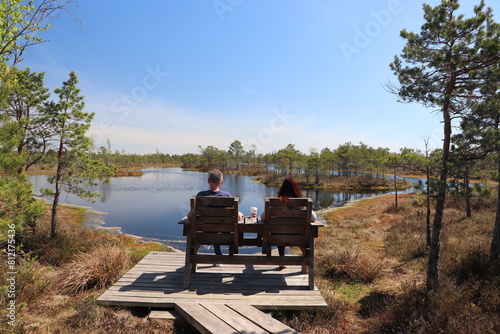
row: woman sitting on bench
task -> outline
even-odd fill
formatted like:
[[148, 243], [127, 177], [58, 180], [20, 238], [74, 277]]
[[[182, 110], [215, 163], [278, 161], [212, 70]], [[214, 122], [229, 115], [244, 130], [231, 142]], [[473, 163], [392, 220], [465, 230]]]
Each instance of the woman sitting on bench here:
[[[284, 208], [286, 205], [286, 201], [290, 198], [304, 198], [303, 194], [297, 182], [292, 178], [286, 178], [283, 182], [278, 192], [277, 197], [279, 198], [282, 205]], [[278, 246], [278, 251], [280, 256], [285, 256], [285, 246]], [[318, 218], [313, 210], [311, 213], [311, 222], [315, 222]], [[265, 211], [261, 215], [261, 220], [265, 223]]]

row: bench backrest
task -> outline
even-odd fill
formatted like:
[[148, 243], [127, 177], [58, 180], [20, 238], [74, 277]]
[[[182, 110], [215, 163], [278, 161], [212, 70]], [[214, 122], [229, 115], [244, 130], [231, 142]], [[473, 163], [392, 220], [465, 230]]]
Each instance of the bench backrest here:
[[190, 228], [191, 240], [193, 244], [226, 245], [238, 247], [238, 209], [239, 199], [235, 197], [209, 196], [193, 196], [191, 199], [191, 210], [192, 214]]
[[263, 252], [269, 253], [270, 246], [299, 246], [303, 251], [311, 246], [311, 230], [312, 200], [309, 198], [290, 198], [283, 204], [279, 198], [274, 197], [265, 199], [265, 207], [264, 220], [265, 228], [263, 238]]

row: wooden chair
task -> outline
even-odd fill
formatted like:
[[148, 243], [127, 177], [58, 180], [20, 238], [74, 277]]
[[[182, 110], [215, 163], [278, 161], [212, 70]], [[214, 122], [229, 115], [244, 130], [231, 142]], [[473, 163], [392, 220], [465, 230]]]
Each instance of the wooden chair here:
[[[186, 229], [187, 242], [186, 247], [186, 254], [184, 278], [184, 287], [188, 289], [191, 272], [196, 272], [196, 267], [197, 263], [207, 263], [206, 256], [198, 256], [198, 250], [201, 245], [228, 245], [230, 256], [238, 252], [238, 241], [239, 237], [238, 230], [238, 209], [239, 199], [235, 197], [207, 196], [201, 196], [197, 197], [193, 196], [190, 201], [191, 208], [190, 215], [190, 222]], [[218, 263], [219, 256], [213, 255], [208, 259], [214, 261], [211, 263]]]
[[302, 266], [302, 272], [307, 273], [309, 280], [308, 285], [310, 289], [314, 289], [314, 238], [318, 236], [312, 231], [318, 231], [311, 228], [312, 202], [311, 198], [291, 198], [287, 200], [284, 207], [279, 198], [265, 198], [264, 226], [262, 238], [262, 253], [271, 256], [271, 247], [280, 246], [298, 247], [301, 251], [301, 256], [290, 256], [295, 258], [300, 257], [300, 262]]

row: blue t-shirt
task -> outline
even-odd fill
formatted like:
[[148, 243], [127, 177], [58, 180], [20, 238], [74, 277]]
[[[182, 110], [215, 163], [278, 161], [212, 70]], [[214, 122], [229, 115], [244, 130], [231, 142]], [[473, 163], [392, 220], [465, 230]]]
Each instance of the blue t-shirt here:
[[233, 196], [229, 193], [224, 191], [219, 191], [215, 192], [210, 190], [204, 190], [206, 191], [201, 191], [195, 196], [218, 196], [227, 197], [231, 197]]

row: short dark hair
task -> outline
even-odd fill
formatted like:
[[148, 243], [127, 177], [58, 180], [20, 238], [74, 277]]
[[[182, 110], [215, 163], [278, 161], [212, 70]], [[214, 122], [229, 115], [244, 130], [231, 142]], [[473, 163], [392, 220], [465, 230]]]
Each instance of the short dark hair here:
[[214, 170], [209, 173], [209, 180], [210, 180], [218, 185], [222, 182], [223, 178], [223, 173], [219, 170]]

